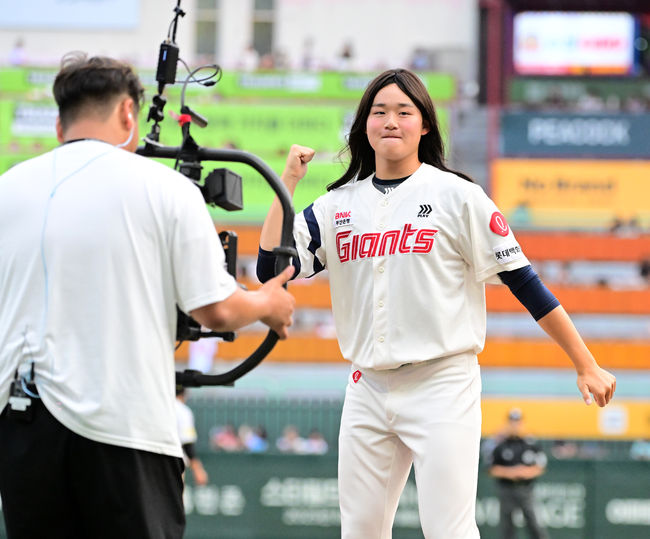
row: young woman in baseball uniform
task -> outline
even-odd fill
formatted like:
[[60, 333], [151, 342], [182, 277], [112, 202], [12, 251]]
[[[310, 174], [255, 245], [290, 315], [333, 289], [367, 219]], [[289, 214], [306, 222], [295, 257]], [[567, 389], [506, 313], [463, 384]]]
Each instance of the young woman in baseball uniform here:
[[[405, 69], [385, 71], [370, 83], [360, 102], [348, 140], [350, 164], [343, 176], [328, 187], [328, 191], [296, 216], [294, 234], [298, 255], [296, 276], [307, 277], [328, 269], [335, 323], [342, 355], [352, 363], [345, 399], [339, 439], [339, 490], [343, 539], [389, 539], [398, 502], [413, 463], [418, 492], [421, 525], [427, 539], [470, 539], [480, 537], [474, 516], [481, 428], [480, 396], [481, 386], [477, 355], [484, 346], [486, 327], [485, 283], [505, 282], [543, 328], [562, 347], [576, 367], [578, 388], [588, 405], [592, 396], [600, 407], [608, 403], [615, 390], [615, 377], [599, 367], [561, 306], [536, 275], [500, 212], [480, 187], [463, 174], [449, 170], [444, 163], [444, 150], [433, 104], [419, 77]], [[281, 207], [274, 201], [262, 229], [257, 276], [264, 282], [275, 273], [272, 250], [280, 241]], [[315, 151], [294, 144], [281, 178], [292, 195]]]

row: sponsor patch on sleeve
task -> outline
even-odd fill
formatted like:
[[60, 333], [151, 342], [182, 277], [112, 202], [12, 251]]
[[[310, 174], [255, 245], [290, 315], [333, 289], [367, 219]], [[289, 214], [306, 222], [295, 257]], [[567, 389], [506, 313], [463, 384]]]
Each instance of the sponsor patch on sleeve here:
[[497, 262], [502, 265], [519, 259], [523, 257], [523, 252], [520, 246], [516, 243], [509, 246], [500, 246], [494, 248], [494, 255]]
[[505, 218], [502, 214], [498, 212], [494, 212], [491, 217], [490, 223], [490, 227], [491, 231], [503, 237], [507, 236], [510, 230], [507, 222]]

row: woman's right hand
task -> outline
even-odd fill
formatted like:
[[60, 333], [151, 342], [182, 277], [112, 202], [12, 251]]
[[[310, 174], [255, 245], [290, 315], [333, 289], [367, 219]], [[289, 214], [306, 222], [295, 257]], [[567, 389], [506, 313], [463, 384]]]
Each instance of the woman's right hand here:
[[290, 188], [295, 188], [296, 184], [306, 175], [307, 169], [307, 164], [314, 156], [315, 150], [311, 148], [294, 144], [291, 147], [289, 152], [284, 170], [281, 177], [286, 186]]
[[[297, 184], [305, 175], [307, 171], [307, 164], [314, 157], [315, 151], [311, 148], [298, 145], [292, 145], [287, 158], [285, 168], [281, 175], [281, 180], [288, 191], [290, 196], [293, 197]], [[282, 219], [282, 208], [277, 196], [273, 201], [263, 224], [260, 239], [260, 248], [271, 251], [279, 244], [281, 239]]]

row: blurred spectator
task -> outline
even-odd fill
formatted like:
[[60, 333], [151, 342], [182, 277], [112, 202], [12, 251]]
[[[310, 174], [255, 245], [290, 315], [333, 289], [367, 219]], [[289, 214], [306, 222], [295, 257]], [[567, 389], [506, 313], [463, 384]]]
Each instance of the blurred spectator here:
[[272, 53], [266, 53], [261, 57], [259, 61], [258, 68], [262, 70], [271, 70], [275, 69], [275, 59]]
[[340, 53], [337, 59], [337, 70], [342, 71], [351, 71], [355, 69], [353, 64], [354, 58], [354, 54], [353, 47], [351, 42], [348, 41], [344, 43]]
[[267, 433], [264, 427], [260, 426], [253, 428], [247, 425], [242, 425], [239, 430], [239, 437], [244, 447], [248, 452], [255, 453], [261, 453], [267, 451], [268, 447]]
[[549, 91], [544, 101], [544, 108], [553, 109], [564, 109], [567, 107], [567, 103], [560, 89], [556, 87], [552, 87]]
[[569, 284], [571, 281], [571, 262], [567, 261], [563, 261], [560, 266], [558, 274], [557, 281], [560, 284]]
[[569, 459], [577, 457], [578, 452], [578, 445], [574, 442], [562, 440], [555, 440], [552, 445], [551, 450], [551, 455], [555, 458], [559, 460]]
[[610, 232], [624, 237], [634, 237], [643, 232], [642, 228], [637, 217], [632, 217], [627, 221], [619, 217], [615, 218], [610, 227]]
[[239, 68], [243, 71], [251, 72], [257, 70], [259, 66], [260, 60], [258, 53], [252, 44], [249, 44], [247, 48], [243, 52], [241, 56], [239, 64]]
[[509, 411], [507, 424], [504, 429], [504, 438], [493, 450], [490, 464], [489, 473], [497, 479], [500, 508], [500, 520], [503, 539], [513, 539], [516, 534], [512, 517], [515, 509], [520, 509], [523, 514], [530, 537], [534, 539], [548, 539], [547, 533], [537, 520], [534, 509], [533, 484], [536, 478], [542, 475], [545, 471], [547, 460], [542, 449], [530, 440], [523, 437], [522, 430], [522, 412], [516, 408]]
[[290, 65], [289, 64], [289, 60], [288, 56], [285, 51], [280, 50], [276, 50], [273, 54], [273, 58], [274, 68], [277, 70], [285, 71], [289, 69]]
[[650, 285], [650, 256], [647, 257], [640, 261], [639, 268], [639, 272], [641, 277], [645, 282], [646, 284]]
[[583, 112], [587, 112], [602, 111], [605, 107], [605, 103], [603, 99], [592, 91], [588, 90], [578, 98], [575, 105], [576, 110]]
[[230, 140], [227, 140], [223, 142], [221, 146], [224, 149], [239, 149], [237, 145], [234, 141]]
[[639, 439], [632, 443], [630, 450], [630, 458], [634, 460], [645, 461], [650, 461], [650, 439]]
[[210, 434], [210, 441], [211, 447], [215, 450], [220, 450], [228, 452], [237, 452], [243, 450], [243, 445], [232, 424], [227, 424], [223, 426], [214, 428]]
[[581, 443], [578, 450], [578, 458], [589, 460], [601, 460], [607, 457], [608, 453], [607, 448], [603, 445], [596, 441], [586, 441]]
[[420, 47], [416, 47], [413, 52], [409, 64], [411, 69], [415, 71], [426, 71], [431, 69], [430, 63], [429, 56], [425, 48]]
[[599, 288], [608, 288], [610, 287], [608, 279], [604, 277], [599, 277], [596, 281], [595, 285]]
[[642, 97], [638, 96], [630, 96], [625, 99], [623, 104], [623, 108], [626, 112], [635, 113], [642, 113], [648, 111], [648, 104]]
[[317, 62], [314, 53], [314, 41], [312, 37], [306, 37], [303, 43], [303, 49], [301, 57], [299, 63], [299, 69], [303, 71], [313, 71], [317, 70]]
[[613, 221], [609, 229], [610, 233], [617, 233], [623, 228], [624, 224], [623, 220], [622, 219], [617, 217]]
[[328, 449], [328, 444], [321, 433], [316, 429], [312, 429], [308, 437], [303, 441], [301, 452], [307, 454], [314, 454], [321, 455], [327, 453]]
[[300, 453], [303, 447], [304, 439], [300, 436], [296, 427], [292, 425], [288, 425], [283, 429], [283, 434], [276, 442], [276, 446], [282, 453]]
[[8, 61], [9, 65], [14, 66], [21, 66], [26, 64], [26, 52], [24, 46], [24, 42], [22, 38], [18, 38], [15, 43], [8, 56]]
[[638, 217], [631, 217], [627, 223], [627, 233], [631, 235], [637, 235], [642, 234], [643, 230], [639, 222]]
[[190, 469], [196, 485], [202, 486], [207, 484], [208, 480], [208, 475], [204, 468], [202, 463], [197, 455], [195, 446], [197, 439], [194, 416], [193, 412], [186, 404], [186, 389], [180, 386], [176, 390], [176, 413], [179, 436], [183, 451], [184, 460], [186, 467]]

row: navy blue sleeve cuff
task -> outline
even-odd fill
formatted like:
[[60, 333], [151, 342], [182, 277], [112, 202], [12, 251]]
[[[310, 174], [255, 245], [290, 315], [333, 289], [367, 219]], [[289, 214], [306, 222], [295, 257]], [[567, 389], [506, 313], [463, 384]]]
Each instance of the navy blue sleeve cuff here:
[[507, 285], [520, 302], [531, 314], [536, 321], [540, 319], [561, 304], [556, 297], [550, 292], [530, 265], [525, 266], [525, 267], [510, 271], [502, 272], [498, 274], [503, 283]]
[[[257, 278], [263, 283], [273, 278], [276, 274], [275, 269], [276, 259], [277, 257], [270, 251], [265, 250], [259, 247], [256, 269]], [[300, 261], [295, 258], [292, 258], [292, 264], [295, 268], [294, 275], [291, 279], [294, 279], [300, 272], [301, 268]]]

